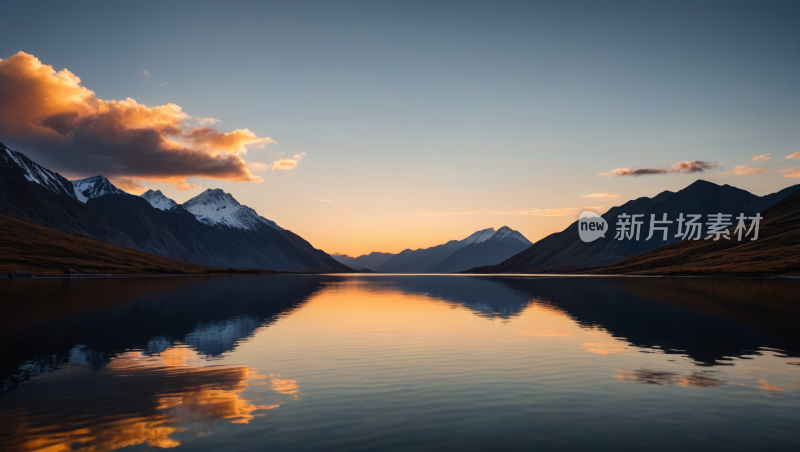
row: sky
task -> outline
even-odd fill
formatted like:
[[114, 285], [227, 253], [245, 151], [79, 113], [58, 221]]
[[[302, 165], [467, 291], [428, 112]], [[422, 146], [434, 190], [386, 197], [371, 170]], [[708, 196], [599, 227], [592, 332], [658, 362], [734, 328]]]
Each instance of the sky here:
[[155, 188], [181, 203], [209, 188], [219, 188], [328, 253], [360, 254], [423, 248], [466, 237], [477, 230], [507, 225], [534, 241], [565, 228], [587, 207], [600, 212], [631, 199], [679, 190], [697, 179], [732, 185], [762, 196], [800, 182], [800, 4], [794, 1], [728, 1], [348, 2], [5, 2], [0, 50], [0, 142], [72, 180], [102, 174], [132, 194]]

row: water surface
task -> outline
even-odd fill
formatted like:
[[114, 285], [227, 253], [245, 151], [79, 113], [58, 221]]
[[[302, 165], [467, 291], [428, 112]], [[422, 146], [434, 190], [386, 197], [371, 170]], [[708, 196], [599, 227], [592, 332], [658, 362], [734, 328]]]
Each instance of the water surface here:
[[624, 450], [797, 450], [800, 445], [800, 321], [799, 281], [778, 279], [513, 277], [355, 275], [335, 276], [267, 275], [263, 276], [31, 280], [0, 280], [3, 315], [0, 319], [0, 340], [7, 345], [0, 359], [0, 449], [97, 451], [175, 448], [182, 450], [501, 450], [614, 448]]

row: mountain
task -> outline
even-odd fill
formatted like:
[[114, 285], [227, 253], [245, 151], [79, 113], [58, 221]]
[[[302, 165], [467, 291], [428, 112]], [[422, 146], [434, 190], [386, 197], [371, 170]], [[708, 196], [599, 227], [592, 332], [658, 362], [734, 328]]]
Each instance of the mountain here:
[[257, 225], [264, 224], [275, 229], [281, 229], [276, 223], [260, 216], [252, 209], [237, 202], [232, 196], [219, 189], [208, 189], [199, 195], [185, 202], [182, 206], [195, 215], [199, 221], [211, 226], [223, 225], [242, 230], [253, 230]]
[[74, 235], [93, 238], [109, 243], [197, 265], [227, 268], [252, 268], [269, 270], [350, 272], [350, 268], [340, 263], [295, 234], [258, 215], [254, 210], [240, 204], [230, 195], [218, 190], [208, 190], [186, 203], [195, 213], [156, 192], [151, 192], [145, 197], [131, 195], [117, 188], [101, 175], [72, 182], [32, 161], [22, 154], [0, 145], [0, 214]]
[[383, 263], [371, 269], [378, 271], [390, 273], [440, 273], [464, 271], [477, 265], [492, 265], [500, 262], [530, 246], [531, 242], [518, 232], [504, 226], [496, 231], [492, 228], [481, 230], [460, 241], [456, 240], [450, 241], [444, 244], [424, 249], [410, 250], [405, 250]]
[[626, 258], [589, 272], [599, 274], [663, 274], [752, 275], [756, 276], [771, 275], [787, 275], [800, 276], [800, 191], [796, 191], [761, 213], [763, 219], [760, 223], [757, 241], [746, 237], [739, 241], [733, 229], [729, 230], [730, 240], [684, 241]]
[[169, 259], [141, 251], [110, 244], [93, 238], [80, 237], [12, 218], [4, 215], [0, 215], [0, 272], [23, 273], [61, 274], [64, 269], [74, 269], [80, 273], [123, 274], [196, 274], [219, 273], [268, 273], [262, 270], [240, 270], [205, 267]]
[[[679, 214], [701, 214], [703, 223], [701, 234], [707, 234], [708, 213], [726, 213], [736, 215], [743, 213], [750, 215], [761, 212], [796, 191], [800, 185], [793, 186], [767, 196], [761, 197], [729, 185], [718, 185], [701, 179], [675, 193], [666, 190], [653, 198], [642, 197], [611, 209], [602, 216], [608, 224], [609, 231], [604, 238], [588, 243], [582, 242], [579, 238], [577, 220], [561, 232], [551, 234], [523, 251], [497, 265], [474, 268], [468, 271], [478, 273], [550, 273], [573, 272], [610, 264], [621, 259], [681, 241], [681, 237], [675, 237], [678, 225], [675, 221]], [[644, 214], [640, 240], [615, 240], [613, 234], [616, 229], [617, 217], [621, 214]], [[651, 213], [655, 214], [657, 219], [661, 219], [664, 212], [673, 223], [668, 226], [668, 241], [661, 240], [662, 234], [656, 231], [655, 240], [646, 240]]]
[[159, 189], [155, 191], [151, 189], [141, 195], [140, 196], [151, 204], [153, 207], [163, 211], [169, 210], [178, 205], [175, 201], [171, 199], [166, 197]]
[[[324, 271], [347, 272], [352, 271], [292, 232], [278, 227], [274, 223], [259, 216], [250, 208], [239, 204], [231, 195], [218, 190], [208, 190], [183, 205], [178, 204], [167, 210], [156, 208], [146, 198], [127, 194], [110, 193], [87, 201], [87, 205], [115, 230], [122, 231], [131, 238], [139, 249], [163, 256], [203, 266], [234, 268], [251, 268], [290, 271]], [[173, 201], [165, 197], [159, 204], [168, 204]], [[187, 204], [200, 213], [196, 214], [186, 208]]]
[[428, 272], [439, 273], [452, 273], [459, 272], [483, 265], [488, 262], [501, 262], [523, 250], [532, 244], [528, 239], [518, 232], [504, 225], [487, 239], [479, 242], [470, 243], [457, 250], [446, 259], [430, 268]]
[[127, 247], [135, 247], [131, 239], [124, 234], [111, 228], [89, 208], [77, 199], [73, 186], [66, 178], [43, 167], [27, 158], [24, 154], [12, 151], [0, 142], [0, 213], [22, 221], [52, 228], [66, 233], [84, 237], [92, 237], [105, 242]]
[[396, 255], [395, 254], [378, 252], [373, 252], [369, 254], [353, 257], [343, 254], [334, 253], [330, 256], [351, 268], [358, 270], [371, 269], [385, 262]]
[[76, 198], [81, 202], [86, 203], [88, 199], [95, 198], [109, 193], [120, 194], [125, 194], [125, 192], [114, 186], [109, 180], [102, 176], [95, 176], [88, 178], [79, 180], [71, 181]]

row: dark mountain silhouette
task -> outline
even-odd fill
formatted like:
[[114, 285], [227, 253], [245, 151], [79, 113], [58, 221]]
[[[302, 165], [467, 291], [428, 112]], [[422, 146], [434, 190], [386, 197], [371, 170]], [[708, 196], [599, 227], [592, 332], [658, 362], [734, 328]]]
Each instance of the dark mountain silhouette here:
[[[760, 222], [757, 241], [744, 236], [739, 240], [734, 227], [729, 230], [730, 241], [723, 238], [719, 240], [684, 241], [626, 258], [604, 267], [590, 271], [590, 273], [607, 274], [694, 274], [743, 275], [791, 275], [800, 276], [800, 191], [796, 191], [771, 207], [763, 211], [762, 215], [764, 219]], [[745, 226], [750, 227], [749, 220]]]
[[494, 262], [498, 263], [528, 247], [531, 243], [520, 233], [505, 226], [496, 231], [492, 228], [479, 231], [462, 240], [453, 240], [444, 244], [424, 249], [410, 250], [405, 250], [373, 269], [381, 272], [396, 273], [414, 273], [457, 272], [466, 270], [476, 265], [489, 265]]
[[352, 257], [344, 254], [339, 254], [337, 253], [330, 255], [335, 259], [341, 263], [356, 270], [373, 269], [396, 255], [392, 253], [372, 252], [372, 253], [356, 257]]
[[488, 262], [501, 262], [511, 256], [530, 245], [529, 240], [520, 240], [521, 234], [507, 227], [503, 226], [487, 240], [477, 243], [471, 243], [458, 249], [445, 259], [437, 264], [430, 267], [428, 272], [437, 273], [453, 273], [462, 271], [482, 265]]
[[[496, 265], [474, 268], [468, 271], [478, 273], [563, 273], [579, 271], [616, 262], [621, 259], [681, 241], [681, 237], [676, 237], [678, 226], [676, 220], [679, 214], [701, 214], [703, 223], [701, 234], [706, 235], [708, 214], [717, 213], [752, 215], [761, 212], [796, 191], [800, 185], [792, 186], [773, 194], [761, 197], [728, 185], [718, 185], [701, 179], [676, 193], [665, 191], [653, 198], [643, 197], [612, 208], [601, 216], [607, 221], [609, 230], [605, 237], [589, 243], [582, 242], [579, 237], [577, 220], [561, 232], [549, 235], [518, 254]], [[619, 214], [645, 214], [640, 219], [643, 223], [639, 240], [616, 240], [614, 237]], [[667, 242], [660, 231], [655, 231], [653, 238], [647, 241], [651, 214], [655, 215], [657, 220], [661, 220], [664, 212], [673, 223], [668, 226]]]
[[65, 269], [71, 269], [82, 274], [131, 274], [193, 274], [216, 273], [266, 273], [266, 270], [240, 270], [213, 268], [189, 264], [142, 251], [111, 244], [92, 238], [77, 236], [12, 218], [0, 214], [0, 276], [5, 277], [5, 273], [27, 273], [62, 274]]
[[52, 172], [32, 161], [22, 154], [11, 150], [0, 142], [0, 214], [31, 223], [55, 229], [66, 233], [84, 237], [92, 237], [108, 243], [134, 248], [134, 242], [123, 233], [112, 229], [90, 209], [75, 197], [72, 184], [66, 179], [57, 173]]
[[198, 221], [194, 215], [179, 205], [167, 210], [161, 210], [153, 207], [143, 198], [126, 194], [107, 194], [97, 198], [89, 199], [86, 204], [114, 229], [125, 232], [134, 242], [138, 248], [156, 254], [200, 265], [220, 267], [270, 269], [304, 271], [352, 271], [290, 231], [276, 229], [265, 224], [256, 224], [250, 229], [238, 229], [222, 224], [211, 226]]

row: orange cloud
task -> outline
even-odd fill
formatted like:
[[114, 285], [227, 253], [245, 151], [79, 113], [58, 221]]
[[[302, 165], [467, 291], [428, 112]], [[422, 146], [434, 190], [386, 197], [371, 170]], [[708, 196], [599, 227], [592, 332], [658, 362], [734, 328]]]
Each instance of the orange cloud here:
[[788, 159], [800, 159], [800, 151], [798, 151], [786, 157]]
[[183, 189], [190, 189], [198, 186], [186, 183], [186, 178], [193, 177], [255, 182], [263, 180], [249, 171], [243, 158], [248, 145], [262, 146], [273, 141], [267, 137], [260, 137], [245, 128], [226, 133], [206, 127], [217, 121], [189, 116], [177, 105], [171, 103], [153, 107], [139, 104], [131, 98], [123, 100], [100, 100], [94, 92], [81, 85], [81, 79], [66, 69], [57, 71], [27, 53], [20, 52], [7, 59], [0, 59], [0, 131], [6, 143], [59, 171], [86, 176], [101, 174], [110, 178], [130, 178], [142, 181], [168, 181]]
[[772, 154], [764, 154], [752, 158], [753, 163], [754, 162], [758, 162], [765, 161], [769, 160]]
[[139, 180], [131, 177], [116, 177], [108, 180], [118, 188], [127, 192], [138, 195], [144, 193], [147, 189]]
[[589, 198], [614, 198], [622, 196], [620, 194], [604, 193], [594, 193], [592, 194], [583, 195], [580, 197]]
[[294, 168], [298, 163], [298, 161], [293, 159], [281, 159], [274, 162], [272, 166], [273, 170], [279, 169], [280, 170], [288, 170]]
[[796, 167], [788, 169], [780, 170], [780, 172], [784, 173], [784, 177], [796, 178], [800, 178], [800, 167]]
[[260, 162], [251, 162], [247, 164], [248, 168], [252, 171], [266, 171], [270, 169], [270, 165]]
[[259, 144], [276, 143], [268, 137], [259, 137], [247, 129], [238, 129], [228, 133], [220, 132], [209, 127], [197, 127], [184, 134], [184, 138], [187, 142], [196, 146], [206, 148], [214, 155], [224, 152], [243, 154], [247, 152], [245, 146], [251, 144]]
[[764, 167], [752, 167], [748, 165], [741, 165], [735, 167], [731, 170], [722, 175], [754, 175], [766, 173], [770, 171], [770, 168]]

